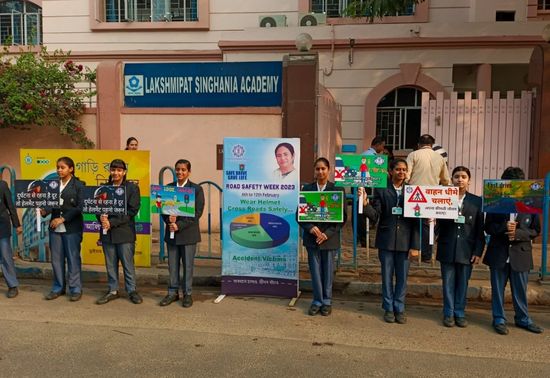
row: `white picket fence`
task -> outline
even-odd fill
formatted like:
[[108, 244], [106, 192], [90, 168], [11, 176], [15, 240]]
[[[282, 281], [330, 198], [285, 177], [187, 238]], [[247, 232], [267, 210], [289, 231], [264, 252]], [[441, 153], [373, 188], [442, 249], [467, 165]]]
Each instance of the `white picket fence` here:
[[532, 97], [532, 93], [528, 91], [522, 91], [521, 98], [515, 99], [513, 91], [508, 91], [506, 98], [500, 99], [500, 92], [493, 92], [492, 98], [487, 98], [485, 92], [478, 92], [478, 99], [472, 99], [472, 92], [465, 92], [464, 99], [459, 99], [456, 92], [451, 93], [450, 99], [444, 99], [443, 93], [437, 93], [436, 99], [430, 99], [430, 95], [427, 91], [422, 94], [421, 134], [431, 134], [438, 144], [442, 145], [448, 152], [448, 163], [450, 171], [456, 166], [461, 165], [468, 167], [472, 175], [472, 180], [470, 186], [470, 192], [481, 196], [483, 179], [499, 178], [505, 168], [509, 166], [520, 166], [528, 175], [530, 140]]

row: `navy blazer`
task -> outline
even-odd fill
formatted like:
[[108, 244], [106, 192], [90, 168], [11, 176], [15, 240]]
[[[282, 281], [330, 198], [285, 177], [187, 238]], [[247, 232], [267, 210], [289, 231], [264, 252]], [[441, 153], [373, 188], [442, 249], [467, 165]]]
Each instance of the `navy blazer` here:
[[0, 179], [0, 239], [7, 238], [11, 236], [12, 232], [12, 225], [16, 228], [21, 225], [18, 216], [16, 209], [13, 203], [12, 198], [11, 192], [6, 182]]
[[[127, 212], [123, 215], [109, 215], [110, 228], [105, 236], [103, 233], [103, 229], [101, 227], [99, 231], [101, 241], [114, 244], [129, 243], [133, 243], [136, 241], [135, 220], [135, 216], [139, 213], [141, 199], [139, 187], [131, 181], [124, 181], [123, 186], [125, 186], [126, 192], [126, 202]], [[100, 220], [100, 214], [96, 217]]]
[[482, 201], [481, 197], [466, 192], [464, 197], [460, 214], [465, 217], [465, 223], [457, 223], [452, 219], [438, 219], [439, 234], [437, 245], [437, 260], [446, 263], [457, 263], [470, 265], [472, 256], [482, 257], [485, 242], [485, 238], [483, 230], [484, 219], [482, 209]]
[[64, 223], [67, 233], [83, 233], [83, 217], [82, 213], [83, 203], [82, 192], [85, 184], [75, 177], [72, 177], [60, 195], [63, 204], [58, 208], [45, 209], [46, 215], [51, 214], [51, 219], [62, 217], [65, 219]]
[[[200, 217], [202, 216], [205, 204], [204, 192], [201, 186], [188, 180], [184, 187], [192, 187], [195, 191], [195, 217], [188, 217], [178, 216], [176, 219], [176, 223], [178, 227], [178, 231], [175, 232], [174, 239], [170, 239], [170, 232], [168, 220], [169, 215], [162, 215], [164, 221], [166, 225], [165, 232], [165, 237], [164, 239], [167, 244], [174, 245], [188, 245], [195, 244], [201, 241], [201, 237], [199, 223]], [[177, 182], [173, 182], [167, 185], [176, 186]]]
[[[321, 250], [334, 250], [340, 248], [340, 231], [347, 219], [347, 213], [344, 205], [343, 218], [343, 222], [339, 223], [325, 222], [300, 222], [299, 224], [303, 231], [303, 244], [305, 247], [318, 248]], [[313, 227], [317, 226], [328, 238], [324, 243], [317, 244], [315, 235], [310, 232]], [[323, 191], [340, 191], [344, 192], [344, 189], [340, 187], [336, 187], [335, 184], [329, 181], [326, 185]], [[302, 187], [302, 191], [318, 191], [317, 184], [318, 183], [315, 182], [307, 184]]]
[[535, 214], [518, 214], [516, 218], [517, 225], [516, 228], [515, 240], [510, 241], [506, 234], [509, 218], [509, 214], [487, 214], [485, 222], [485, 231], [491, 236], [483, 262], [493, 268], [501, 269], [505, 267], [508, 257], [512, 270], [519, 272], [526, 272], [533, 268], [532, 245], [532, 240], [540, 234], [541, 228], [539, 216]]
[[374, 223], [378, 222], [377, 235], [376, 233], [375, 247], [379, 249], [394, 251], [407, 251], [420, 248], [419, 233], [419, 221], [414, 218], [405, 218], [404, 215], [396, 215], [392, 214], [392, 208], [398, 206], [403, 209], [404, 201], [404, 196], [402, 195], [398, 198], [397, 193], [390, 178], [389, 178], [387, 188], [375, 188], [373, 196], [364, 210], [368, 218]]

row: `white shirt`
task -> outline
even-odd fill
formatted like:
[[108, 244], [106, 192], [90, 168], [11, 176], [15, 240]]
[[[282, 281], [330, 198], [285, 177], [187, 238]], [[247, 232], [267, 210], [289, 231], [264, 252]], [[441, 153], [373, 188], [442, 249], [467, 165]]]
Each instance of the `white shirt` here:
[[[71, 181], [72, 177], [65, 183], [64, 184], [61, 180], [60, 183], [60, 197], [59, 202], [61, 207], [62, 206], [64, 201], [63, 202], [63, 198], [61, 198], [61, 194], [69, 182]], [[63, 222], [54, 229], [54, 232], [59, 233], [64, 233], [66, 232], [66, 228]]]

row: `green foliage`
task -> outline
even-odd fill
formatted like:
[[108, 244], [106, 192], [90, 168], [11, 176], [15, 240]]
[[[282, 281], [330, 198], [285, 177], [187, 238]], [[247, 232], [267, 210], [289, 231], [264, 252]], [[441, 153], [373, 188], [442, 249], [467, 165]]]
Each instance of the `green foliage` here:
[[349, 17], [364, 17], [371, 22], [377, 18], [382, 18], [386, 16], [392, 16], [404, 13], [411, 5], [415, 5], [423, 2], [426, 0], [354, 0], [349, 2], [344, 11], [344, 16]]
[[94, 147], [93, 142], [89, 140], [79, 121], [85, 109], [84, 102], [95, 94], [87, 90], [78, 89], [77, 84], [87, 81], [95, 81], [95, 72], [88, 70], [68, 59], [69, 55], [61, 51], [57, 50], [50, 54], [44, 47], [41, 52], [23, 51], [16, 56], [9, 56], [5, 48], [0, 65], [0, 128], [8, 127], [31, 130], [35, 127], [44, 126], [50, 126], [57, 127], [62, 135], [67, 135], [75, 142], [86, 149]]

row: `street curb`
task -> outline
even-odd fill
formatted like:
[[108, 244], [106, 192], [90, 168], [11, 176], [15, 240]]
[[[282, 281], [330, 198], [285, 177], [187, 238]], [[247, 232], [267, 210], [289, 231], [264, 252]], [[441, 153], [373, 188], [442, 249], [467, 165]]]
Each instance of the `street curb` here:
[[[333, 290], [348, 296], [360, 296], [373, 295], [380, 296], [382, 291], [381, 282], [367, 282], [355, 281], [356, 277], [350, 275], [345, 281], [338, 277], [334, 283]], [[414, 298], [420, 298], [443, 299], [441, 283], [431, 283], [409, 283], [407, 289], [407, 297]], [[157, 272], [149, 271], [145, 268], [136, 268], [136, 282], [138, 286], [150, 286], [167, 287], [169, 276], [167, 269]], [[40, 266], [23, 266], [16, 264], [17, 278], [52, 280], [53, 274], [51, 266], [46, 263], [38, 263]], [[544, 285], [537, 282], [529, 282], [527, 295], [529, 304], [538, 305], [550, 305], [550, 285]], [[467, 296], [468, 300], [486, 302], [491, 302], [491, 285], [485, 282], [481, 283], [470, 281]], [[90, 268], [83, 266], [82, 273], [82, 283], [107, 283], [107, 277], [104, 269], [96, 267]], [[193, 287], [221, 287], [221, 275], [205, 275], [195, 274], [193, 278]], [[298, 286], [302, 292], [311, 292], [311, 280], [301, 279]], [[511, 293], [508, 286], [505, 292], [505, 302], [511, 302]], [[194, 271], [200, 271], [200, 267]]]

